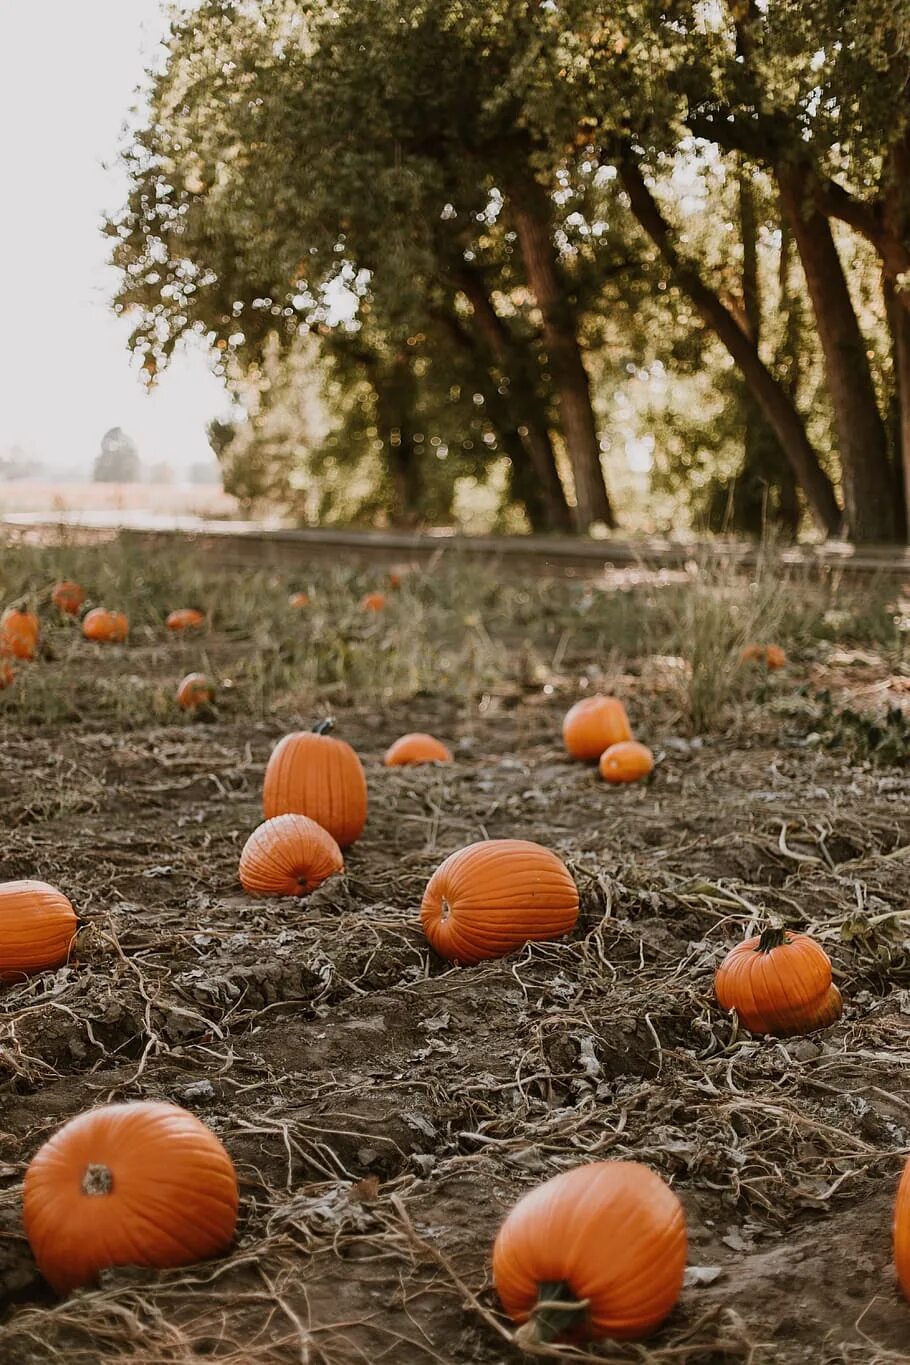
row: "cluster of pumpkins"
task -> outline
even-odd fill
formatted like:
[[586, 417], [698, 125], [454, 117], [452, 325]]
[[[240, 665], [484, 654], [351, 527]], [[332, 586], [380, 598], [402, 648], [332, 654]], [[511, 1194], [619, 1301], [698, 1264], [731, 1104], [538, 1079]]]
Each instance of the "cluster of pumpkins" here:
[[[240, 1199], [235, 1168], [222, 1143], [196, 1116], [171, 1103], [143, 1102], [101, 1106], [66, 1122], [35, 1154], [25, 1175], [23, 1221], [38, 1267], [58, 1294], [94, 1283], [101, 1270], [116, 1265], [179, 1267], [226, 1251], [234, 1239]], [[492, 1254], [493, 1284], [522, 1344], [590, 1338], [643, 1339], [664, 1321], [680, 1297], [687, 1256], [686, 1222], [681, 1200], [659, 1174], [638, 1162], [606, 1161], [576, 1166], [541, 1184], [516, 1203], [497, 1233]], [[263, 822], [248, 836], [240, 857], [239, 880], [254, 895], [305, 896], [344, 868], [344, 853], [362, 834], [367, 819], [367, 781], [359, 756], [324, 720], [311, 731], [288, 733], [274, 748], [263, 775]], [[560, 938], [574, 928], [579, 914], [579, 891], [567, 867], [553, 851], [525, 839], [491, 839], [460, 848], [443, 861], [426, 885], [419, 913], [426, 939], [440, 957], [459, 968], [502, 957], [529, 943]], [[842, 1002], [825, 949], [806, 935], [771, 926], [731, 950], [715, 973], [715, 999], [752, 1033], [782, 1037], [824, 1028], [840, 1017]], [[43, 882], [0, 883], [0, 980], [12, 981], [68, 961], [79, 922], [66, 896]], [[576, 703], [565, 717], [562, 736], [570, 757], [596, 762], [608, 781], [633, 781], [653, 771], [651, 752], [634, 741], [624, 707], [617, 698], [597, 696]], [[454, 761], [450, 748], [431, 735], [414, 733], [400, 737], [383, 756], [387, 767]], [[910, 1160], [899, 1183], [893, 1226], [894, 1253], [900, 1285], [910, 1298]]]

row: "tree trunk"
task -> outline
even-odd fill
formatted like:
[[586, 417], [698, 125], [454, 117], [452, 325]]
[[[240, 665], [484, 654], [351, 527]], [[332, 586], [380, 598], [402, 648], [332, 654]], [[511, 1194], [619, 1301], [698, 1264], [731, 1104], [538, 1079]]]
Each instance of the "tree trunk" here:
[[544, 341], [559, 405], [562, 431], [572, 468], [575, 488], [577, 526], [584, 532], [594, 523], [602, 522], [612, 528], [616, 523], [604, 478], [589, 381], [578, 339], [576, 318], [566, 292], [553, 239], [550, 201], [545, 188], [530, 176], [513, 182], [509, 189], [513, 218], [528, 280], [541, 315]]
[[390, 370], [373, 375], [377, 404], [377, 424], [384, 449], [387, 467], [394, 493], [392, 519], [395, 524], [413, 526], [420, 522], [422, 510], [422, 490], [421, 457], [413, 441], [414, 377], [408, 354], [399, 352], [395, 357]]
[[897, 510], [897, 533], [900, 540], [910, 540], [910, 312], [901, 306], [891, 281], [886, 275], [883, 281], [891, 334], [894, 377], [893, 416], [892, 428], [894, 457], [893, 464], [893, 480]]
[[778, 172], [781, 207], [794, 238], [805, 275], [824, 357], [827, 385], [831, 399], [839, 441], [848, 533], [854, 541], [890, 541], [895, 537], [893, 490], [888, 464], [886, 431], [878, 406], [866, 349], [828, 219], [806, 200], [804, 172], [791, 168]]
[[633, 213], [642, 227], [657, 247], [680, 287], [689, 297], [708, 328], [714, 332], [741, 370], [744, 380], [778, 438], [820, 528], [831, 536], [839, 533], [841, 517], [832, 483], [823, 469], [806, 432], [802, 417], [783, 387], [764, 364], [756, 347], [715, 291], [705, 284], [695, 266], [683, 259], [672, 241], [669, 228], [656, 201], [647, 186], [637, 161], [629, 155], [620, 159], [619, 171]]

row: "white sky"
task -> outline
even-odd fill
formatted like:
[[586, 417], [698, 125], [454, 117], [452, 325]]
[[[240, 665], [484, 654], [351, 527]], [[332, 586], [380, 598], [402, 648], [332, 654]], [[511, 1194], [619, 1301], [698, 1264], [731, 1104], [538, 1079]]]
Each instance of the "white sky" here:
[[99, 232], [102, 213], [120, 207], [126, 185], [116, 163], [123, 122], [134, 101], [134, 93], [165, 26], [160, 0], [0, 0], [0, 368], [0, 455], [17, 443], [57, 468], [90, 467], [106, 429], [121, 425], [136, 441], [144, 462], [166, 460], [179, 472], [212, 456], [205, 437], [205, 422], [230, 406], [202, 351], [177, 356], [153, 393], [147, 395], [124, 343], [131, 325], [115, 318], [106, 305], [113, 289], [113, 272], [105, 265], [111, 243]]

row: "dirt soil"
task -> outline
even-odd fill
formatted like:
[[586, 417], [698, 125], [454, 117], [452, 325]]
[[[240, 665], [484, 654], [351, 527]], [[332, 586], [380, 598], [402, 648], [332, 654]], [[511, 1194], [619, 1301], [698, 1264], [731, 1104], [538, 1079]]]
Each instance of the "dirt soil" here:
[[[616, 791], [562, 753], [559, 722], [571, 695], [530, 685], [462, 704], [428, 697], [400, 705], [338, 708], [339, 731], [363, 754], [372, 801], [366, 834], [347, 855], [347, 870], [303, 903], [244, 897], [235, 877], [241, 843], [259, 820], [262, 771], [274, 741], [303, 720], [289, 708], [257, 722], [227, 704], [215, 723], [116, 729], [84, 722], [0, 729], [0, 881], [35, 875], [67, 892], [85, 922], [71, 966], [4, 991], [0, 1033], [3, 1102], [0, 1114], [0, 1359], [4, 1365], [114, 1361], [420, 1365], [519, 1360], [489, 1281], [489, 1249], [503, 1213], [533, 1184], [579, 1162], [612, 1157], [645, 1161], [671, 1181], [685, 1204], [691, 1243], [686, 1286], [676, 1312], [647, 1347], [552, 1348], [548, 1358], [716, 1365], [910, 1361], [910, 1307], [899, 1294], [891, 1261], [890, 1224], [897, 1176], [910, 1146], [910, 774], [827, 752], [779, 713], [748, 733], [700, 741], [680, 740], [661, 696], [633, 676], [625, 680], [636, 730], [660, 756], [651, 784]], [[168, 1098], [194, 1111], [226, 1142], [242, 1181], [238, 1245], [226, 1259], [182, 1272], [109, 1271], [99, 1287], [58, 1304], [37, 1273], [20, 1225], [22, 1172], [37, 1147], [62, 1121], [98, 1102]], [[471, 969], [450, 969], [429, 954], [416, 916], [426, 879], [449, 851], [484, 836], [536, 838], [564, 857], [581, 887], [582, 915], [572, 939]], [[712, 1002], [713, 967], [750, 925], [772, 915], [817, 934], [831, 953], [846, 1003], [843, 1021], [819, 1036], [778, 1042], [739, 1035]], [[194, 664], [192, 646], [141, 644], [84, 656], [85, 678], [182, 671]], [[453, 766], [386, 771], [380, 758], [391, 739], [408, 729], [429, 729], [455, 747]], [[207, 656], [223, 673], [238, 645], [212, 639]]]

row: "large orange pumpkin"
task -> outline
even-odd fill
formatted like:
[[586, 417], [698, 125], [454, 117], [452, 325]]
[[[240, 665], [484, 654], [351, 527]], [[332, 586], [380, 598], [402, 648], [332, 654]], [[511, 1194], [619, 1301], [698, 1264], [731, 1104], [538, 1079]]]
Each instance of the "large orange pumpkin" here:
[[194, 672], [185, 676], [179, 684], [176, 693], [176, 700], [181, 709], [193, 711], [212, 704], [216, 692], [214, 686], [204, 673]]
[[610, 784], [632, 783], [648, 776], [654, 769], [654, 758], [650, 749], [634, 740], [627, 740], [609, 747], [600, 757], [599, 766], [600, 775]]
[[453, 762], [453, 755], [447, 746], [429, 734], [414, 732], [405, 735], [396, 740], [386, 752], [383, 761], [386, 766], [398, 766], [439, 762]]
[[307, 817], [297, 814], [284, 814], [265, 821], [248, 837], [241, 854], [239, 872], [241, 884], [247, 892], [260, 895], [305, 896], [322, 884], [328, 877], [343, 870], [343, 858], [337, 842], [323, 827]]
[[327, 830], [342, 848], [346, 848], [360, 836], [366, 823], [367, 809], [367, 788], [365, 775], [360, 759], [349, 744], [328, 734], [334, 722], [325, 721], [310, 732], [298, 732], [285, 736], [274, 749], [266, 769], [263, 788], [263, 808], [266, 819], [289, 813], [306, 815]]
[[577, 919], [579, 907], [578, 889], [564, 864], [553, 852], [531, 841], [505, 839], [477, 842], [454, 853], [441, 864], [428, 883], [421, 906], [421, 919], [426, 937], [438, 954], [447, 960], [466, 965], [506, 955], [527, 942], [555, 939], [571, 930]]
[[632, 739], [632, 732], [623, 703], [615, 698], [598, 695], [580, 700], [570, 708], [563, 721], [563, 737], [566, 749], [572, 757], [583, 760], [599, 759], [602, 753], [611, 746]]
[[129, 631], [128, 618], [122, 613], [98, 607], [88, 612], [83, 621], [83, 634], [87, 639], [98, 642], [120, 643], [126, 639]]
[[604, 1161], [570, 1169], [534, 1189], [517, 1203], [501, 1226], [493, 1248], [493, 1279], [502, 1304], [512, 1320], [525, 1325], [516, 1336], [526, 1346], [559, 1339], [599, 1338], [640, 1339], [650, 1334], [672, 1312], [681, 1291], [687, 1252], [685, 1217], [679, 1198], [656, 1172], [636, 1162]]
[[0, 617], [0, 655], [5, 654], [25, 660], [33, 660], [37, 654], [40, 631], [40, 625], [37, 615], [30, 611], [22, 611], [10, 606]]
[[893, 1234], [894, 1256], [899, 1284], [907, 1298], [910, 1299], [910, 1158], [905, 1163], [898, 1188], [894, 1211]]
[[100, 1271], [111, 1266], [180, 1267], [222, 1253], [233, 1241], [238, 1209], [238, 1185], [233, 1163], [218, 1138], [195, 1116], [175, 1105], [153, 1102], [105, 1105], [68, 1121], [38, 1150], [25, 1175], [23, 1207], [25, 1230], [39, 1269], [59, 1295], [95, 1282]]
[[185, 608], [172, 611], [168, 616], [165, 623], [167, 628], [174, 632], [201, 628], [205, 623], [205, 615], [200, 611], [193, 608]]
[[63, 614], [74, 615], [78, 614], [85, 600], [85, 592], [79, 584], [71, 581], [60, 581], [54, 585], [51, 595], [52, 604]]
[[65, 963], [78, 927], [78, 921], [72, 904], [59, 890], [44, 882], [32, 879], [0, 883], [0, 979], [9, 981], [43, 970], [57, 967]]
[[753, 1033], [783, 1036], [812, 1032], [829, 1026], [841, 1016], [842, 1000], [838, 989], [832, 982], [832, 965], [824, 949], [808, 936], [773, 927], [737, 945], [722, 962], [715, 975], [715, 995], [720, 1006], [727, 1010], [735, 1009], [743, 1026]]

